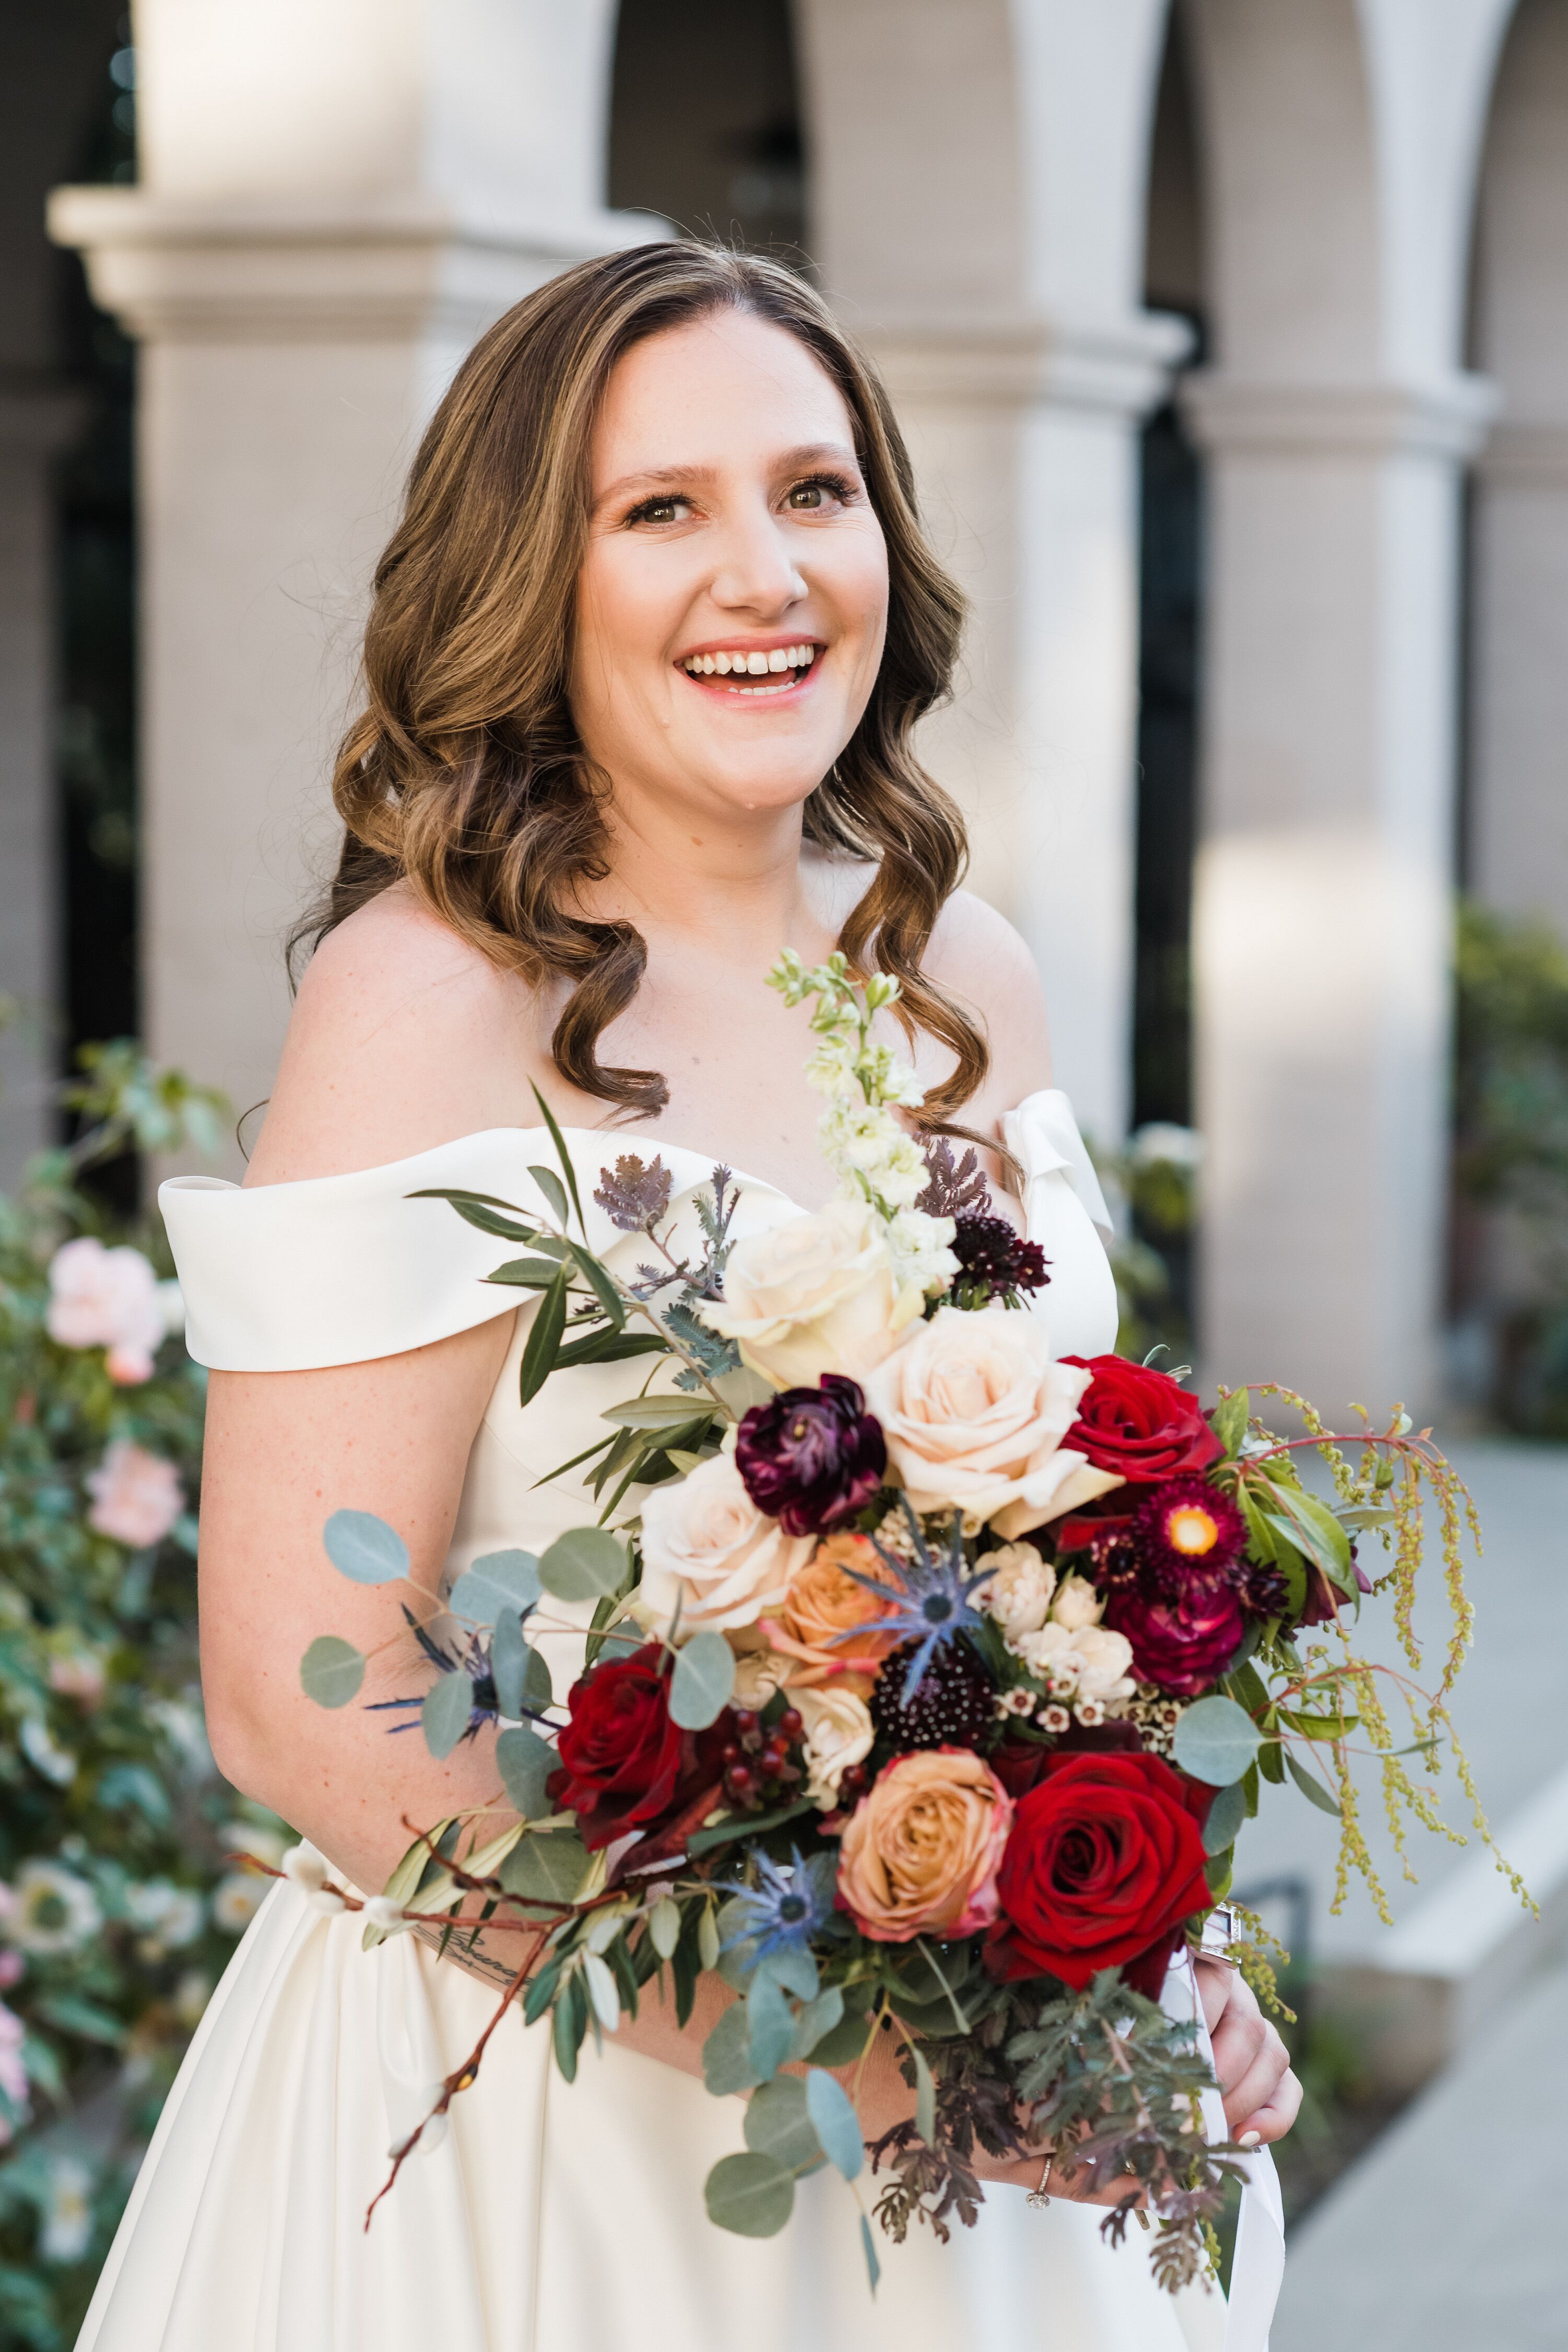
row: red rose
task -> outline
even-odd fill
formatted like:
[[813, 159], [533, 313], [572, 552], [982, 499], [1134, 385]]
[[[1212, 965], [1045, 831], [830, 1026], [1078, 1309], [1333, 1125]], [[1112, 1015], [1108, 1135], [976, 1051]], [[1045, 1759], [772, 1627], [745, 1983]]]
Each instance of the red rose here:
[[545, 1784], [552, 1803], [576, 1813], [581, 1835], [592, 1849], [658, 1818], [670, 1807], [689, 1757], [687, 1737], [670, 1719], [668, 1707], [668, 1676], [661, 1671], [663, 1653], [659, 1643], [648, 1643], [625, 1657], [600, 1664], [574, 1685], [569, 1700], [570, 1719], [558, 1738], [561, 1765]]
[[1136, 1484], [1152, 1483], [1203, 1470], [1220, 1457], [1224, 1449], [1205, 1417], [1197, 1399], [1167, 1374], [1111, 1354], [1090, 1359], [1068, 1357], [1062, 1360], [1089, 1369], [1094, 1377], [1079, 1403], [1078, 1419], [1062, 1440], [1062, 1446], [1083, 1454], [1090, 1464]]
[[1037, 1786], [1019, 1801], [997, 1879], [1001, 1916], [988, 1940], [987, 1965], [1002, 1979], [1049, 1973], [1079, 1990], [1103, 1967], [1122, 1966], [1129, 1983], [1155, 1998], [1184, 1922], [1210, 1905], [1200, 1826], [1213, 1792], [1184, 1779], [1160, 1759], [1145, 1754], [1058, 1756], [1047, 1762]]
[[1128, 1638], [1132, 1647], [1132, 1669], [1137, 1679], [1180, 1696], [1194, 1696], [1212, 1684], [1225, 1669], [1240, 1644], [1245, 1628], [1240, 1602], [1235, 1590], [1227, 1584], [1194, 1578], [1177, 1599], [1165, 1600], [1124, 1588], [1112, 1592], [1104, 1622]]

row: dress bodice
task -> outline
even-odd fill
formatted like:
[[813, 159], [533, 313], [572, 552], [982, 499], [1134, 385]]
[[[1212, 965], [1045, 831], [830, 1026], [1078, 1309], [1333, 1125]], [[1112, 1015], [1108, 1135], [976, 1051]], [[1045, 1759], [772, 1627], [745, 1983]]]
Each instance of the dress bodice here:
[[[526, 1407], [518, 1402], [518, 1367], [536, 1297], [484, 1280], [517, 1246], [470, 1227], [445, 1201], [414, 1196], [436, 1187], [461, 1187], [510, 1202], [542, 1219], [549, 1213], [528, 1167], [554, 1164], [546, 1129], [489, 1129], [368, 1171], [247, 1189], [200, 1175], [165, 1181], [159, 1195], [185, 1299], [187, 1345], [196, 1360], [216, 1370], [279, 1371], [347, 1365], [405, 1352], [514, 1311], [517, 1324], [469, 1460], [448, 1567], [450, 1574], [487, 1550], [520, 1544], [534, 1549], [598, 1514], [577, 1473], [550, 1476], [605, 1431], [601, 1415], [640, 1387], [640, 1368], [613, 1363], [557, 1370]], [[1049, 1089], [1031, 1096], [1004, 1120], [1005, 1139], [1022, 1169], [1028, 1235], [1042, 1245], [1051, 1276], [1032, 1310], [1045, 1318], [1055, 1355], [1094, 1355], [1115, 1343], [1115, 1291], [1100, 1234], [1109, 1234], [1108, 1210], [1065, 1095]], [[566, 1129], [591, 1245], [615, 1270], [629, 1274], [648, 1251], [644, 1236], [619, 1233], [592, 1197], [603, 1170], [627, 1150], [660, 1157], [672, 1176], [670, 1212], [678, 1235], [696, 1243], [693, 1196], [712, 1176], [711, 1159], [663, 1139], [600, 1129]], [[736, 1171], [741, 1195], [731, 1230], [738, 1238], [804, 1213], [775, 1186]]]

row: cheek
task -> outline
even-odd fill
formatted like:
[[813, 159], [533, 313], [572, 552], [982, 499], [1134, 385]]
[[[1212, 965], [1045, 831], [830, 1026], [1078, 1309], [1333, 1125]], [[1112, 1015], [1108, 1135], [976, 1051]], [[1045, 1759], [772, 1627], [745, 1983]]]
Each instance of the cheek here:
[[576, 596], [570, 688], [573, 715], [586, 740], [630, 693], [663, 679], [666, 646], [679, 617], [680, 601], [637, 557], [645, 551], [628, 541], [616, 538], [592, 544], [584, 562]]

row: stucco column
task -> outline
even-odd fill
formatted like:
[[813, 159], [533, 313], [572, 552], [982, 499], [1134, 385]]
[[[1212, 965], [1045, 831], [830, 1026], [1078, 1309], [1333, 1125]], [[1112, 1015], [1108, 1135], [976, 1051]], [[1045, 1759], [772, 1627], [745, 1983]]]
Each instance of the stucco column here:
[[812, 167], [809, 242], [840, 314], [879, 359], [908, 429], [937, 544], [971, 598], [973, 614], [955, 704], [928, 729], [923, 754], [965, 804], [973, 848], [973, 885], [1019, 925], [1039, 961], [1051, 1016], [1057, 1074], [1093, 1135], [1116, 1140], [1128, 1113], [1131, 1007], [1138, 535], [1137, 431], [1188, 344], [1184, 325], [1141, 311], [1148, 155], [1166, 0], [803, 0], [800, 19]]
[[1116, 326], [1077, 328], [1057, 320], [934, 320], [868, 335], [910, 436], [934, 535], [973, 604], [958, 700], [928, 727], [923, 756], [964, 804], [973, 846], [972, 886], [1015, 921], [1036, 954], [1051, 1013], [1056, 1072], [1089, 1134], [1109, 1143], [1125, 1131], [1131, 1076], [1139, 516], [1138, 432], [1189, 341], [1180, 320], [1130, 316]]
[[1506, 913], [1545, 915], [1568, 934], [1568, 287], [1563, 258], [1568, 234], [1568, 15], [1548, 0], [1525, 0], [1511, 30], [1500, 70], [1485, 165], [1477, 250], [1476, 329], [1479, 360], [1501, 388], [1504, 408], [1478, 469], [1474, 510], [1472, 767], [1468, 837], [1472, 882], [1480, 896]]
[[465, 348], [504, 309], [574, 259], [647, 236], [651, 225], [605, 212], [599, 203], [613, 5], [601, 0], [560, 11], [539, 0], [419, 1], [389, 16], [365, 0], [281, 0], [259, 15], [238, 0], [143, 0], [136, 14], [142, 186], [56, 192], [51, 232], [85, 253], [95, 297], [142, 341], [139, 443], [142, 597], [144, 1030], [153, 1053], [226, 1088], [239, 1109], [267, 1095], [288, 1008], [280, 942], [331, 865], [335, 834], [326, 793], [331, 751], [350, 693], [366, 572], [392, 524], [402, 475], [427, 412]]
[[1381, 1412], [1399, 1395], [1418, 1406], [1433, 1395], [1447, 1142], [1447, 940], [1452, 851], [1458, 478], [1493, 405], [1489, 386], [1462, 375], [1425, 386], [1279, 385], [1199, 374], [1184, 392], [1188, 421], [1209, 457], [1210, 592], [1204, 721], [1205, 836], [1197, 867], [1194, 931], [1199, 1122], [1205, 1138], [1203, 1333], [1209, 1371], [1230, 1381], [1283, 1376], [1337, 1413], [1352, 1396]]

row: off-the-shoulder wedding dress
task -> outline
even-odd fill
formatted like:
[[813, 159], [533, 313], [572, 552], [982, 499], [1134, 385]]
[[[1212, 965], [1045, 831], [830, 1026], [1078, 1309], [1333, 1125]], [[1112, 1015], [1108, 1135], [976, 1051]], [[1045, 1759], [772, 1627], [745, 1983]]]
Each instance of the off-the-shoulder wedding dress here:
[[[364, 1953], [357, 1917], [318, 1916], [294, 1885], [275, 1885], [210, 2002], [165, 2107], [79, 2342], [79, 2352], [1188, 2352], [1223, 2340], [1224, 2304], [1200, 2287], [1173, 2301], [1152, 2286], [1141, 2230], [1118, 2252], [1101, 2242], [1100, 2211], [993, 2187], [977, 2226], [941, 2247], [921, 2229], [900, 2249], [884, 2241], [882, 2287], [869, 2299], [850, 2195], [831, 2173], [806, 2180], [784, 2235], [763, 2243], [727, 2236], [706, 2220], [701, 2186], [710, 2164], [740, 2144], [736, 2114], [694, 2079], [615, 2044], [586, 2053], [573, 2087], [553, 2070], [547, 2031], [508, 2017], [437, 2150], [412, 2158], [366, 2233], [364, 2211], [386, 2173], [388, 2150], [429, 2109], [431, 2087], [469, 2052], [495, 2003], [487, 1988], [407, 1935]], [[417, 1189], [456, 1185], [535, 1205], [528, 1163], [549, 1157], [541, 1130], [496, 1129], [366, 1172], [245, 1190], [199, 1176], [166, 1183], [160, 1194], [186, 1300], [191, 1352], [209, 1368], [281, 1371], [369, 1360], [418, 1347], [515, 1308], [518, 1293], [482, 1283], [504, 1250]], [[536, 1549], [595, 1513], [574, 1477], [536, 1484], [602, 1432], [601, 1412], [627, 1393], [624, 1366], [558, 1371], [525, 1410], [516, 1402], [526, 1307], [468, 1462], [449, 1571], [506, 1545]], [[1039, 1302], [1056, 1354], [1094, 1354], [1114, 1344], [1114, 1288], [1099, 1235], [1105, 1206], [1064, 1095], [1033, 1095], [1005, 1124], [1025, 1177], [1028, 1226], [1051, 1265]], [[616, 1264], [638, 1249], [591, 1205], [598, 1172], [626, 1139], [568, 1131], [594, 1244]], [[737, 1234], [800, 1213], [768, 1183], [743, 1177]], [[679, 1199], [710, 1178], [707, 1159], [658, 1140]], [[565, 1654], [552, 1661], [558, 1691], [573, 1672]], [[323, 1557], [323, 1623], [332, 1577]]]

